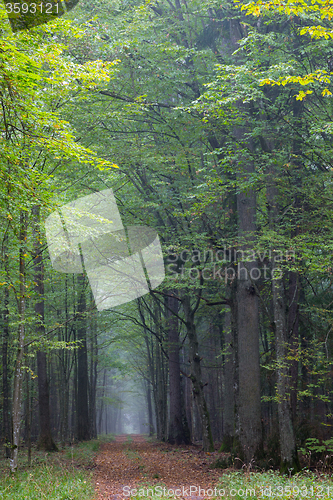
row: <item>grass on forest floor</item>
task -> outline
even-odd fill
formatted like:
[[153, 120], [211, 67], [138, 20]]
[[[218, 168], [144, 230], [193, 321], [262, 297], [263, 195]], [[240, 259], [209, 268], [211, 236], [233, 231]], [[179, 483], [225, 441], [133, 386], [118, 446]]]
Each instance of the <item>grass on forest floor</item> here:
[[305, 470], [293, 476], [282, 475], [277, 471], [270, 470], [265, 472], [247, 473], [242, 471], [228, 472], [221, 477], [220, 485], [222, 490], [225, 490], [224, 498], [233, 498], [237, 500], [244, 498], [275, 500], [282, 499], [312, 499], [331, 500], [333, 493], [333, 481], [328, 475], [318, 474]]
[[143, 482], [138, 485], [136, 489], [131, 491], [131, 500], [142, 500], [142, 498], [148, 498], [157, 500], [162, 498], [172, 500], [177, 497], [182, 498], [199, 497], [214, 500], [242, 500], [246, 499], [257, 500], [299, 500], [303, 499], [312, 500], [332, 500], [333, 496], [333, 482], [332, 478], [324, 474], [316, 473], [305, 470], [298, 474], [290, 477], [281, 475], [276, 471], [259, 472], [233, 471], [228, 470], [221, 472], [220, 480], [216, 488], [199, 490], [199, 485], [194, 485], [183, 488], [177, 485], [169, 489], [162, 483], [152, 485], [147, 482]]
[[91, 471], [89, 470], [93, 464], [93, 459], [99, 449], [101, 443], [112, 441], [113, 437], [109, 435], [98, 439], [80, 443], [64, 448], [60, 448], [60, 452], [49, 453], [32, 450], [32, 466], [28, 467], [26, 450], [20, 450], [18, 471], [14, 474], [10, 473], [8, 460], [0, 459], [0, 500], [78, 500], [92, 500], [94, 496], [94, 485]]

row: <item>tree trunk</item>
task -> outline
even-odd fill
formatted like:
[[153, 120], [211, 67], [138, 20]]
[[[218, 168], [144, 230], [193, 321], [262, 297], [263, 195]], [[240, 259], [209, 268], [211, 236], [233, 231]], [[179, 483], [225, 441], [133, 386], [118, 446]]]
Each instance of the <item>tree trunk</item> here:
[[227, 310], [225, 313], [224, 326], [224, 345], [223, 347], [225, 351], [223, 369], [224, 386], [223, 397], [223, 440], [222, 447], [223, 451], [229, 452], [232, 450], [235, 434], [235, 357], [234, 348], [235, 350], [233, 331], [231, 323], [231, 311]]
[[106, 375], [107, 371], [108, 370], [104, 369], [103, 378], [102, 390], [102, 394], [100, 400], [101, 401], [99, 413], [99, 425], [98, 423], [99, 434], [102, 434], [102, 430], [104, 406], [105, 401], [106, 387]]
[[160, 347], [159, 342], [156, 338], [156, 351], [155, 349], [156, 357], [156, 375], [157, 397], [157, 411], [158, 429], [158, 433], [157, 438], [162, 441], [166, 441], [166, 433], [165, 410], [165, 387], [163, 377], [163, 355]]
[[[239, 388], [238, 405], [240, 432], [240, 440], [246, 462], [250, 462], [261, 446], [261, 417], [260, 384], [259, 343], [259, 321], [258, 300], [252, 280], [256, 275], [257, 263], [255, 259], [251, 262], [239, 262], [237, 268], [237, 323], [238, 345], [238, 358], [239, 362], [238, 371]], [[253, 190], [249, 189], [245, 192], [237, 193], [237, 206], [239, 221], [238, 235], [241, 241], [250, 242], [254, 237], [256, 229], [255, 217], [256, 213], [256, 198]], [[239, 165], [243, 171], [240, 175], [244, 181], [244, 175], [250, 175], [254, 170], [253, 163], [245, 159]], [[236, 138], [240, 141], [244, 140], [245, 130], [240, 128], [235, 131]], [[242, 244], [241, 251], [245, 251], [249, 244]]]
[[292, 421], [291, 407], [289, 401], [288, 388], [289, 384], [288, 379], [288, 365], [287, 361], [286, 308], [284, 299], [285, 293], [282, 279], [273, 277], [272, 282], [273, 307], [274, 311], [275, 334], [277, 370], [277, 388], [278, 410], [279, 432], [280, 439], [281, 465], [282, 472], [286, 472], [292, 468], [296, 473], [299, 469], [299, 463], [297, 455], [295, 439]]
[[147, 380], [146, 394], [147, 402], [148, 413], [149, 431], [149, 436], [151, 436], [155, 433], [154, 432], [153, 415], [151, 397], [151, 385], [149, 380]]
[[77, 366], [77, 426], [77, 438], [79, 441], [90, 440], [89, 412], [88, 405], [88, 363], [86, 337], [86, 320], [85, 313], [86, 309], [85, 288], [85, 277], [81, 273], [78, 277], [78, 291], [79, 295], [78, 310], [79, 316], [77, 332], [77, 339], [80, 343], [77, 352], [78, 361]]
[[299, 310], [298, 306], [299, 300], [299, 278], [297, 273], [293, 271], [289, 271], [289, 283], [288, 306], [288, 336], [287, 340], [290, 346], [291, 354], [293, 358], [290, 362], [290, 389], [291, 393], [290, 395], [293, 424], [296, 425], [297, 409], [297, 396], [298, 374], [298, 369], [297, 352], [299, 341]]
[[[249, 463], [262, 446], [261, 426], [260, 376], [259, 353], [259, 320], [258, 299], [252, 281], [255, 276], [257, 265], [256, 260], [245, 262], [241, 258], [238, 263], [237, 270], [237, 307], [238, 371], [238, 398], [239, 432], [240, 441], [244, 454], [245, 461]], [[248, 188], [237, 193], [238, 233], [240, 244], [240, 252], [250, 248], [251, 242], [255, 239], [256, 225], [256, 195], [254, 189]], [[242, 183], [250, 178], [251, 174], [255, 171], [253, 161], [239, 152], [237, 180]], [[238, 42], [243, 36], [241, 23], [233, 18], [230, 22], [230, 36], [233, 49], [239, 48]], [[244, 126], [234, 129], [234, 136], [239, 146], [240, 151], [244, 150], [244, 145], [251, 148], [246, 137], [247, 130], [245, 122]], [[237, 106], [240, 117], [247, 110], [241, 102]], [[242, 117], [244, 123], [246, 118]]]
[[96, 401], [97, 379], [98, 350], [97, 337], [97, 324], [96, 315], [92, 312], [90, 323], [91, 326], [90, 331], [90, 374], [89, 397], [89, 403], [90, 425], [91, 437], [97, 438], [96, 415]]
[[[39, 418], [40, 432], [37, 445], [37, 449], [47, 451], [57, 451], [57, 447], [54, 442], [52, 437], [51, 430], [49, 402], [49, 387], [47, 373], [47, 364], [46, 353], [39, 350], [37, 354], [38, 393], [39, 413]], [[40, 230], [40, 207], [36, 205], [33, 209], [34, 221], [34, 275], [36, 299], [35, 307], [36, 321], [36, 332], [39, 338], [45, 336], [44, 315], [44, 269], [42, 253], [42, 246]]]
[[[2, 356], [2, 378], [3, 400], [3, 436], [5, 447], [5, 458], [11, 458], [11, 437], [10, 426], [9, 403], [9, 391], [8, 368], [8, 353], [9, 331], [9, 291], [7, 285], [4, 290], [4, 301], [3, 324], [4, 324], [3, 331]], [[8, 259], [6, 244], [4, 240], [4, 247], [5, 259]]]
[[169, 393], [170, 401], [169, 424], [168, 441], [172, 444], [176, 443], [178, 445], [187, 442], [184, 434], [182, 420], [182, 409], [180, 377], [179, 344], [179, 339], [178, 320], [176, 314], [178, 314], [179, 304], [178, 298], [176, 297], [168, 297], [167, 306], [168, 304], [168, 318], [169, 322], [168, 327], [168, 348], [169, 382]]
[[190, 365], [191, 369], [190, 378], [192, 382], [194, 399], [197, 407], [201, 422], [201, 426], [203, 446], [204, 451], [214, 451], [214, 445], [211, 430], [209, 414], [203, 390], [203, 385], [202, 380], [198, 341], [194, 322], [193, 313], [190, 304], [190, 299], [187, 295], [183, 301], [183, 303], [187, 332], [189, 343]]
[[29, 388], [30, 378], [28, 370], [26, 373], [26, 421], [25, 438], [28, 454], [28, 465], [30, 468], [31, 462], [31, 419], [30, 398], [30, 386]]
[[[289, 397], [290, 384], [289, 379], [289, 363], [287, 359], [288, 351], [288, 344], [287, 331], [288, 323], [286, 303], [286, 296], [283, 277], [283, 269], [277, 268], [272, 269], [272, 290], [276, 355], [277, 369], [276, 367], [277, 385], [276, 393], [278, 404], [278, 415], [279, 435], [281, 458], [281, 471], [286, 472], [290, 469], [294, 469], [294, 473], [298, 471], [300, 467], [297, 452], [292, 419], [292, 415]], [[277, 198], [278, 198], [278, 190], [275, 185], [274, 180], [274, 173], [272, 170], [270, 182], [271, 186], [267, 188], [267, 195], [269, 219], [271, 229], [276, 230], [276, 226], [279, 213]], [[277, 259], [273, 258], [273, 265]], [[274, 250], [272, 254], [274, 258]]]
[[[146, 346], [147, 354], [148, 373], [147, 388], [147, 392], [149, 424], [150, 427], [149, 432], [149, 436], [153, 435], [155, 431], [154, 428], [153, 411], [151, 397], [151, 386], [153, 389], [153, 393], [154, 401], [156, 400], [155, 393], [155, 381], [153, 360], [151, 354], [151, 348], [150, 350], [148, 335], [144, 326], [144, 337]], [[156, 403], [155, 405], [155, 411], [156, 409]], [[156, 419], [157, 421], [157, 416]]]
[[18, 465], [18, 454], [20, 435], [21, 414], [22, 392], [22, 387], [23, 375], [22, 364], [24, 353], [25, 323], [25, 305], [26, 300], [25, 295], [26, 291], [25, 286], [25, 260], [26, 244], [27, 218], [25, 213], [21, 211], [20, 218], [20, 232], [19, 241], [20, 245], [19, 254], [19, 285], [18, 308], [19, 316], [18, 339], [18, 344], [14, 374], [13, 400], [12, 417], [13, 447], [12, 459], [11, 460], [11, 471], [15, 472]]

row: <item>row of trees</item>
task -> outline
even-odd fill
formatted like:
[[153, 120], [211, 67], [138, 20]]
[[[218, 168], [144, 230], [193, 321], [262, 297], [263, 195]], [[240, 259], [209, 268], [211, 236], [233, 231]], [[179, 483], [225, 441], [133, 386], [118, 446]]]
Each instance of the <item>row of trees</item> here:
[[[298, 447], [310, 437], [328, 438], [331, 421], [331, 326], [332, 175], [331, 32], [332, 2], [258, 2], [241, 6], [231, 2], [121, 2], [106, 0], [95, 5], [85, 0], [74, 11], [71, 22], [60, 19], [46, 27], [7, 37], [2, 74], [2, 215], [3, 219], [2, 256], [3, 323], [2, 364], [3, 437], [13, 451], [13, 469], [17, 462], [23, 377], [27, 441], [31, 423], [37, 428], [37, 409], [34, 404], [38, 384], [40, 447], [54, 448], [51, 425], [59, 440], [88, 439], [107, 426], [107, 407], [113, 414], [109, 430], [119, 432], [116, 422], [120, 415], [119, 380], [139, 374], [142, 418], [159, 439], [179, 444], [202, 440], [204, 450], [213, 450], [214, 440], [246, 461], [279, 458], [282, 468], [299, 469]], [[166, 279], [156, 290], [132, 303], [97, 314], [85, 275], [58, 274], [50, 265], [41, 223], [52, 209], [68, 201], [108, 187], [114, 190], [124, 225], [145, 224], [158, 230], [164, 251]]]

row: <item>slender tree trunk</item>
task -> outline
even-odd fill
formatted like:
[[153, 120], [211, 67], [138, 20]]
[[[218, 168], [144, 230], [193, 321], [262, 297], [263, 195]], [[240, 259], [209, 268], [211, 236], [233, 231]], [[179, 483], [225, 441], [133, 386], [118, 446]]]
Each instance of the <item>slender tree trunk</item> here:
[[158, 426], [159, 434], [157, 437], [159, 440], [164, 441], [166, 440], [165, 426], [164, 417], [164, 392], [163, 379], [162, 366], [163, 360], [159, 343], [159, 342], [156, 338], [156, 347], [155, 351], [156, 361], [156, 374], [157, 396], [157, 407], [158, 409], [157, 416], [159, 424]]
[[162, 397], [163, 406], [162, 404], [163, 414], [163, 428], [164, 426], [163, 433], [164, 441], [168, 440], [167, 439], [168, 433], [168, 400], [167, 396], [168, 378], [167, 361], [161, 346], [160, 351], [161, 358], [162, 376], [162, 391], [163, 399]]
[[103, 379], [102, 392], [100, 409], [99, 418], [99, 434], [103, 433], [102, 432], [103, 415], [104, 409], [105, 394], [106, 388], [106, 369], [104, 369]]
[[[155, 393], [155, 381], [153, 360], [151, 354], [151, 349], [150, 349], [148, 336], [145, 327], [144, 329], [144, 337], [146, 345], [147, 354], [148, 370], [147, 393], [148, 405], [149, 423], [150, 427], [149, 434], [150, 436], [154, 434], [155, 430], [154, 431], [154, 426], [153, 411], [151, 397], [151, 386], [153, 389], [153, 393], [154, 401], [156, 400]], [[156, 403], [155, 405], [155, 411], [156, 409]]]
[[289, 384], [288, 379], [287, 348], [286, 327], [287, 329], [286, 318], [286, 307], [284, 299], [285, 293], [282, 279], [273, 277], [272, 282], [272, 290], [276, 341], [277, 381], [278, 415], [281, 457], [281, 467], [283, 472], [287, 472], [289, 468], [299, 469], [292, 419], [291, 409], [289, 400], [288, 389]]
[[204, 451], [214, 451], [214, 445], [211, 430], [209, 414], [203, 390], [203, 388], [199, 350], [198, 341], [194, 322], [193, 313], [190, 304], [190, 299], [187, 295], [183, 301], [183, 305], [187, 330], [187, 334], [189, 342], [189, 348], [191, 372], [190, 377], [192, 382], [194, 399], [196, 404], [201, 422], [201, 426], [203, 446]]
[[[287, 359], [288, 351], [288, 344], [287, 331], [288, 323], [286, 301], [286, 296], [283, 277], [283, 269], [276, 268], [272, 270], [272, 291], [275, 334], [276, 358], [277, 366], [276, 370], [277, 382], [277, 390], [279, 434], [281, 458], [281, 468], [284, 473], [293, 468], [295, 473], [300, 469], [297, 452], [292, 419], [292, 414], [289, 393], [290, 388], [289, 375], [289, 363]], [[271, 187], [267, 189], [268, 210], [271, 228], [276, 230], [275, 224], [279, 214], [277, 202], [278, 195], [278, 191], [274, 184], [273, 175], [272, 171]], [[273, 258], [273, 264], [277, 259]]]
[[147, 380], [146, 396], [147, 400], [148, 415], [149, 429], [149, 436], [152, 436], [154, 433], [153, 414], [151, 398], [151, 385], [149, 380]]
[[27, 218], [25, 213], [21, 211], [20, 218], [20, 234], [19, 238], [20, 242], [19, 257], [19, 285], [18, 308], [19, 316], [18, 339], [18, 344], [14, 374], [13, 400], [12, 417], [13, 445], [13, 450], [11, 462], [11, 468], [12, 472], [16, 471], [18, 464], [18, 455], [20, 436], [21, 413], [22, 395], [22, 389], [23, 375], [22, 364], [24, 353], [25, 323], [25, 311], [26, 299], [25, 295], [26, 291], [25, 286], [25, 260], [26, 244]]
[[[159, 413], [158, 396], [158, 379], [156, 363], [156, 356], [155, 352], [158, 348], [155, 348], [156, 340], [154, 343], [154, 339], [152, 339], [150, 349], [150, 354], [151, 364], [150, 362], [151, 369], [151, 373], [153, 389], [153, 395], [155, 412], [156, 428], [156, 433], [157, 439], [160, 439], [161, 434], [160, 423]], [[148, 338], [146, 336], [146, 342], [149, 346]]]
[[297, 396], [298, 374], [298, 369], [297, 352], [299, 341], [299, 312], [298, 308], [299, 296], [299, 281], [297, 272], [289, 271], [289, 278], [288, 311], [288, 340], [290, 347], [291, 354], [293, 358], [290, 362], [290, 387], [291, 395], [290, 393], [292, 417], [294, 425], [296, 425], [297, 409]]
[[[10, 428], [9, 401], [9, 388], [8, 365], [8, 354], [9, 332], [9, 291], [7, 285], [4, 290], [4, 303], [3, 322], [4, 326], [3, 331], [2, 358], [2, 378], [3, 400], [3, 436], [5, 447], [5, 454], [6, 458], [11, 458], [11, 441], [12, 443]], [[8, 259], [7, 253], [6, 242], [5, 240], [4, 245], [5, 259]]]
[[106, 404], [105, 409], [105, 433], [107, 436], [108, 432], [108, 404]]
[[[46, 353], [39, 350], [37, 354], [38, 392], [40, 432], [37, 447], [38, 449], [46, 451], [57, 451], [57, 448], [53, 440], [51, 432], [49, 401], [49, 387], [47, 373], [47, 364]], [[36, 205], [33, 209], [34, 221], [34, 275], [36, 299], [35, 305], [36, 323], [36, 332], [39, 338], [45, 336], [44, 315], [44, 303], [45, 299], [44, 292], [44, 269], [42, 253], [42, 246], [40, 230], [40, 207]]]
[[225, 353], [224, 357], [223, 374], [224, 381], [223, 402], [223, 439], [222, 450], [228, 452], [232, 450], [235, 433], [235, 392], [234, 388], [235, 384], [235, 357], [234, 348], [235, 350], [233, 331], [231, 323], [231, 311], [227, 310], [225, 313], [224, 326], [224, 349]]
[[86, 337], [86, 322], [85, 313], [86, 309], [85, 288], [85, 276], [80, 274], [78, 277], [78, 289], [79, 293], [78, 312], [80, 314], [78, 322], [77, 336], [77, 340], [80, 341], [80, 345], [77, 351], [78, 360], [77, 379], [77, 438], [80, 441], [89, 440], [90, 438], [88, 398], [88, 363]]
[[30, 388], [29, 386], [30, 378], [28, 370], [26, 373], [26, 433], [25, 431], [26, 437], [26, 443], [28, 450], [28, 465], [30, 468], [31, 462], [31, 419], [30, 398]]
[[178, 314], [179, 304], [178, 298], [176, 297], [168, 297], [168, 318], [169, 322], [168, 327], [168, 348], [169, 380], [169, 391], [170, 403], [169, 424], [168, 441], [172, 444], [176, 443], [178, 445], [186, 442], [186, 438], [184, 434], [182, 422], [182, 411], [181, 396], [180, 373], [179, 348], [179, 341], [178, 320], [175, 314]]
[[97, 330], [96, 317], [94, 313], [92, 313], [90, 323], [90, 374], [89, 397], [89, 410], [90, 418], [89, 416], [90, 423], [91, 437], [97, 438], [96, 417], [96, 400], [97, 378], [98, 349], [97, 340]]
[[[73, 356], [66, 350], [61, 350], [59, 354], [59, 399], [61, 403], [61, 425], [60, 438], [63, 443], [68, 442], [69, 430], [69, 416], [70, 394], [70, 377], [73, 365], [72, 362]], [[64, 330], [59, 330], [59, 340], [63, 340], [66, 342], [70, 341], [70, 330], [67, 322], [69, 318], [68, 307], [68, 275], [66, 275], [65, 280], [64, 308], [65, 312], [65, 322]]]
[[155, 330], [157, 334], [155, 338], [155, 363], [156, 385], [156, 394], [157, 410], [156, 414], [157, 426], [157, 438], [165, 442], [167, 438], [167, 376], [164, 355], [162, 348], [161, 315], [161, 306], [154, 301], [154, 312], [153, 316], [155, 325]]

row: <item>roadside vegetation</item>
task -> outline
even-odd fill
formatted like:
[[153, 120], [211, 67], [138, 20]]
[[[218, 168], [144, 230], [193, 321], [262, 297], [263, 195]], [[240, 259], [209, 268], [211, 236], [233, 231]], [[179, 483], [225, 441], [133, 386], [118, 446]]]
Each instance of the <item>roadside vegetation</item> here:
[[8, 460], [2, 459], [0, 463], [0, 499], [5, 500], [10, 499], [21, 500], [32, 499], [37, 500], [41, 499], [56, 500], [90, 500], [94, 498], [94, 483], [92, 474], [93, 460], [99, 450], [101, 442], [107, 440], [111, 441], [114, 437], [110, 435], [102, 438], [76, 444], [62, 448], [57, 453], [37, 451], [33, 449], [31, 465], [28, 465], [27, 455], [23, 450], [19, 456], [19, 468], [15, 474], [11, 473], [8, 466]]

